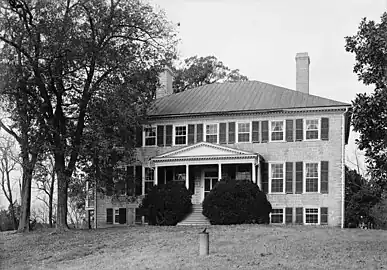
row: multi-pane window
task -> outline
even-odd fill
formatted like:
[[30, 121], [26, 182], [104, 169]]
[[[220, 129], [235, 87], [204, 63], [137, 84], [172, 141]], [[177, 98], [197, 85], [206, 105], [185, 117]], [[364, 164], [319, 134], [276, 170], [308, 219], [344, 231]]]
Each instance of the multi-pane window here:
[[144, 129], [145, 135], [145, 146], [155, 146], [156, 144], [156, 127], [147, 127]]
[[284, 192], [284, 165], [282, 164], [271, 164], [271, 193], [278, 192]]
[[238, 142], [249, 142], [250, 140], [250, 123], [238, 123]]
[[306, 140], [311, 140], [320, 138], [319, 137], [319, 121], [318, 119], [314, 119], [312, 120], [306, 120], [305, 123], [306, 129], [305, 127], [306, 132], [305, 136]]
[[318, 224], [318, 208], [306, 208], [305, 211], [305, 223], [308, 224]]
[[184, 145], [186, 144], [186, 140], [187, 130], [186, 126], [176, 126], [175, 129], [175, 145]]
[[284, 121], [272, 121], [271, 124], [271, 140], [274, 141], [283, 141], [284, 139]]
[[206, 127], [206, 142], [213, 143], [218, 143], [218, 125], [216, 124], [207, 124]]
[[184, 166], [178, 166], [174, 168], [174, 176], [173, 180], [177, 182], [183, 186], [185, 186], [186, 180], [186, 167]]
[[153, 187], [154, 181], [154, 172], [151, 168], [147, 168], [146, 166], [145, 171], [145, 180], [144, 178], [145, 184], [144, 182], [145, 190], [145, 194], [149, 194], [148, 193], [151, 189]]
[[319, 173], [318, 172], [318, 163], [306, 163], [305, 166], [305, 192], [318, 192]]
[[116, 208], [114, 210], [114, 224], [118, 224], [119, 222], [119, 210], [120, 209]]
[[272, 209], [271, 216], [271, 223], [284, 223], [284, 220], [283, 209]]

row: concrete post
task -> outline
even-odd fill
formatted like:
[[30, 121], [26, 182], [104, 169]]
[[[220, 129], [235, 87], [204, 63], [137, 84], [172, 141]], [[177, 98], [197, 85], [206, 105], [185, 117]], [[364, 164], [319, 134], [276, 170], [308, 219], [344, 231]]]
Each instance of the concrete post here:
[[200, 256], [204, 256], [209, 254], [209, 233], [204, 231], [200, 233], [199, 234], [200, 253]]

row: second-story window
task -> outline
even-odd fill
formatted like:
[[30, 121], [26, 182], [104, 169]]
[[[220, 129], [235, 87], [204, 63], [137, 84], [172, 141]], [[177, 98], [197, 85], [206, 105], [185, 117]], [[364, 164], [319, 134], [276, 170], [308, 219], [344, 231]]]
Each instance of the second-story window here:
[[238, 142], [249, 142], [250, 140], [250, 123], [238, 123]]
[[271, 141], [283, 141], [284, 139], [284, 121], [272, 121], [271, 124]]
[[156, 144], [156, 127], [147, 127], [144, 129], [145, 133], [145, 146], [155, 146]]
[[311, 140], [320, 138], [319, 137], [319, 121], [318, 119], [314, 119], [310, 120], [307, 119], [305, 122], [305, 127], [306, 125], [305, 132], [306, 132], [305, 136], [306, 140]]
[[175, 126], [175, 145], [184, 145], [186, 144], [187, 128], [186, 126]]
[[206, 127], [206, 142], [213, 143], [218, 143], [218, 128], [217, 124], [207, 124]]
[[280, 193], [284, 192], [284, 165], [283, 163], [279, 163], [277, 164], [271, 164], [271, 193]]
[[306, 170], [305, 179], [305, 192], [317, 192], [319, 191], [318, 187], [319, 179], [318, 166], [319, 168], [318, 163], [306, 163], [305, 166], [305, 172]]

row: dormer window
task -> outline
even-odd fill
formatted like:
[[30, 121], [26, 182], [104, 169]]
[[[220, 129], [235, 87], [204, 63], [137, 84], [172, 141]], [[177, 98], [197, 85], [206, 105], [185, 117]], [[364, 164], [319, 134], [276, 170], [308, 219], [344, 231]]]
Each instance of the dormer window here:
[[175, 126], [175, 145], [186, 145], [187, 141], [186, 136], [187, 138], [187, 127], [185, 126]]
[[156, 144], [156, 127], [145, 127], [144, 130], [145, 135], [144, 138], [145, 142], [145, 146], [155, 146]]

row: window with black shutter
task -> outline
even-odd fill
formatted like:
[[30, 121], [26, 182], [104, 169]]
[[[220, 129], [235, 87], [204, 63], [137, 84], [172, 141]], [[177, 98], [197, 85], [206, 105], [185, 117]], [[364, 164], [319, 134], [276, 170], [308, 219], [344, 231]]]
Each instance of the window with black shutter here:
[[135, 195], [142, 195], [142, 166], [136, 166], [135, 169]]
[[198, 124], [196, 125], [197, 133], [196, 142], [199, 143], [199, 142], [203, 142], [203, 136], [204, 138], [203, 129], [203, 124]]
[[323, 225], [327, 225], [328, 223], [328, 208], [326, 207], [321, 207], [320, 210], [320, 224]]
[[231, 144], [235, 143], [235, 122], [229, 122], [228, 125], [228, 143]]
[[189, 125], [188, 126], [188, 144], [190, 145], [195, 143], [195, 125], [191, 124]]
[[303, 209], [301, 206], [300, 208], [296, 208], [296, 218], [295, 223], [298, 224], [303, 224]]
[[127, 218], [126, 212], [126, 208], [119, 208], [119, 224], [126, 224], [126, 216]]
[[302, 141], [303, 139], [303, 119], [297, 119], [296, 122], [296, 141]]
[[158, 125], [157, 128], [157, 144], [159, 147], [163, 147], [165, 143], [164, 140], [164, 126], [160, 125]]
[[109, 224], [113, 224], [113, 209], [111, 208], [107, 208], [106, 211], [106, 218], [107, 216], [106, 222]]
[[261, 142], [264, 143], [268, 142], [269, 136], [269, 126], [268, 121], [262, 121], [261, 124]]
[[289, 142], [293, 142], [294, 140], [294, 135], [293, 137], [294, 131], [294, 121], [292, 120], [286, 120], [286, 141]]
[[165, 144], [166, 146], [170, 146], [172, 145], [173, 135], [173, 126], [171, 125], [167, 125], [166, 128], [166, 135]]
[[292, 224], [293, 222], [293, 208], [287, 207], [285, 210], [285, 223], [288, 224]]
[[227, 142], [227, 123], [220, 123], [219, 126], [219, 143], [222, 144], [226, 144]]
[[252, 124], [252, 142], [254, 143], [258, 143], [260, 142], [259, 138], [260, 132], [259, 126], [260, 122], [258, 121], [253, 121]]
[[261, 167], [262, 181], [262, 191], [266, 193], [268, 193], [269, 177], [269, 171], [268, 173], [269, 164], [265, 162], [263, 162], [262, 164], [261, 162], [262, 169]]
[[329, 173], [329, 162], [327, 161], [322, 161], [321, 164], [321, 178], [320, 189], [321, 193], [323, 193], [327, 194], [329, 189], [328, 181], [329, 181], [328, 177]]
[[286, 183], [285, 192], [289, 194], [289, 193], [293, 193], [293, 163], [291, 162], [286, 162]]
[[322, 118], [321, 121], [321, 140], [329, 140], [329, 118]]
[[126, 184], [126, 191], [128, 196], [131, 196], [135, 194], [134, 189], [135, 185], [134, 176], [134, 167], [132, 166], [127, 166]]
[[296, 194], [301, 194], [303, 191], [303, 162], [296, 162]]

